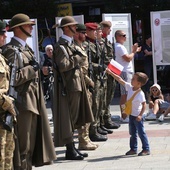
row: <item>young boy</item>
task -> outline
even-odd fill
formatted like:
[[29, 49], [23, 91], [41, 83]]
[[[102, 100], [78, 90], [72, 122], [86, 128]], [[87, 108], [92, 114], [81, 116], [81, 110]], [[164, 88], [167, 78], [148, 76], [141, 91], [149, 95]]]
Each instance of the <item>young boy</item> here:
[[142, 151], [137, 155], [140, 156], [150, 155], [150, 149], [147, 136], [144, 129], [143, 119], [142, 116], [145, 110], [146, 106], [146, 101], [144, 93], [141, 89], [142, 86], [145, 85], [148, 79], [147, 75], [141, 72], [136, 72], [133, 76], [131, 82], [131, 84], [126, 82], [119, 76], [112, 72], [111, 70], [107, 69], [106, 68], [106, 72], [114, 77], [120, 84], [124, 85], [128, 93], [127, 96], [127, 100], [131, 98], [131, 97], [137, 90], [139, 91], [134, 98], [132, 102], [132, 111], [129, 117], [129, 134], [131, 135], [130, 140], [130, 150], [125, 154], [128, 155], [133, 155], [137, 154], [137, 148], [138, 150], [137, 141], [137, 134], [138, 134], [141, 140], [142, 144]]

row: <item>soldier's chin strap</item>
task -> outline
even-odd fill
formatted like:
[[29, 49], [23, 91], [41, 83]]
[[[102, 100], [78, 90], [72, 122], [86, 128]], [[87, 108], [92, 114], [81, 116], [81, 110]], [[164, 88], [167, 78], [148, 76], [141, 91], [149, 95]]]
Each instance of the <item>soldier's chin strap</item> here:
[[73, 33], [75, 34], [76, 32], [69, 26], [68, 25], [69, 30]]
[[28, 32], [24, 30], [22, 26], [19, 26], [20, 30], [29, 37], [31, 37], [31, 33], [30, 35]]

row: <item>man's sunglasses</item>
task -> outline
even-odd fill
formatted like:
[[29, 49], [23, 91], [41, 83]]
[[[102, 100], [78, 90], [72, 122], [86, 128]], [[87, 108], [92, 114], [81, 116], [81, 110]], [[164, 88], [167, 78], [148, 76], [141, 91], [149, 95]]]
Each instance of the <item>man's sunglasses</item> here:
[[124, 34], [122, 35], [119, 36], [126, 37], [126, 34]]

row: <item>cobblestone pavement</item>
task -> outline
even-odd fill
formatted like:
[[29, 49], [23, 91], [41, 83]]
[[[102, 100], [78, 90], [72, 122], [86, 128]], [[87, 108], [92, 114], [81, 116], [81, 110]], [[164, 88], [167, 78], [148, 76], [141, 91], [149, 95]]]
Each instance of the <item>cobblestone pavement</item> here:
[[[57, 160], [51, 165], [35, 168], [34, 166], [32, 170], [53, 170], [57, 169], [62, 170], [117, 170], [170, 170], [170, 116], [168, 116], [163, 123], [156, 121], [145, 121], [145, 127], [149, 140], [151, 151], [151, 155], [147, 156], [126, 156], [125, 154], [129, 149], [129, 142], [128, 123], [121, 123], [121, 128], [114, 130], [113, 134], [108, 135], [108, 140], [105, 142], [98, 142], [99, 148], [94, 151], [86, 151], [90, 155], [82, 161], [73, 161], [65, 160], [65, 147], [59, 147], [55, 148], [57, 157]], [[117, 102], [115, 99], [115, 103], [111, 104], [111, 113], [115, 121], [115, 115], [120, 115], [119, 107]], [[141, 143], [139, 139], [138, 145], [139, 145], [138, 150], [140, 153], [141, 149]], [[50, 108], [48, 109], [49, 119], [51, 115]], [[77, 146], [77, 141], [76, 134], [75, 132], [75, 140]], [[53, 131], [52, 124], [51, 122], [51, 131]]]

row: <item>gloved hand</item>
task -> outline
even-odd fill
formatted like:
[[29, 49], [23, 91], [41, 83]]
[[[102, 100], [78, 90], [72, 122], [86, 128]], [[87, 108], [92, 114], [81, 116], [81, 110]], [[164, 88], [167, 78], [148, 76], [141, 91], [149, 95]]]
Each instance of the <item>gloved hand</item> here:
[[4, 101], [2, 105], [2, 109], [5, 111], [9, 111], [11, 114], [12, 115], [16, 116], [16, 113], [13, 102], [15, 100], [13, 98], [6, 95], [3, 95]]
[[33, 67], [34, 71], [38, 71], [40, 68], [39, 63], [37, 62], [38, 61], [32, 60], [28, 63]]

